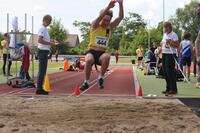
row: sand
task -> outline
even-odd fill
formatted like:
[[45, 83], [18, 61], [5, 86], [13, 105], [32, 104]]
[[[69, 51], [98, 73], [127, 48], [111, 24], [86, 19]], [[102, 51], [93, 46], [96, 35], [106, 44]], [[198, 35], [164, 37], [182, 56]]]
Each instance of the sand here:
[[17, 97], [0, 97], [0, 133], [71, 133], [140, 133], [200, 133], [200, 120], [189, 108], [182, 104], [178, 100], [156, 99], [152, 100], [148, 99], [140, 99], [120, 97], [90, 97], [86, 96], [78, 98], [72, 97], [70, 98], [65, 96], [55, 97], [50, 96], [29, 98]]

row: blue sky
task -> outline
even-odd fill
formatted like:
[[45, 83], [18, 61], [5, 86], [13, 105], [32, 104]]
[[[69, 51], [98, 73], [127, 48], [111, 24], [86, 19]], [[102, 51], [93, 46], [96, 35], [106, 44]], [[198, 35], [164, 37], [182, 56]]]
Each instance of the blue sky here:
[[[99, 11], [107, 5], [110, 0], [0, 0], [0, 32], [6, 32], [6, 13], [9, 13], [11, 18], [14, 16], [18, 16], [19, 20], [20, 29], [24, 29], [24, 13], [28, 13], [28, 30], [31, 30], [30, 25], [31, 27], [31, 16], [34, 16], [34, 33], [36, 33], [41, 24], [42, 17], [46, 14], [50, 14], [57, 19], [61, 18], [63, 26], [68, 29], [69, 33], [74, 34], [78, 34], [80, 33], [77, 28], [72, 25], [75, 20], [82, 21], [90, 21], [94, 19], [98, 15]], [[158, 22], [162, 21], [162, 0], [124, 0], [125, 16], [129, 12], [133, 12], [138, 13], [142, 15], [144, 19], [150, 20], [151, 27], [156, 26]], [[170, 16], [175, 14], [176, 9], [183, 6], [192, 0], [165, 0], [166, 14], [165, 13], [166, 19]], [[118, 4], [114, 9], [114, 16], [116, 16], [118, 12]]]

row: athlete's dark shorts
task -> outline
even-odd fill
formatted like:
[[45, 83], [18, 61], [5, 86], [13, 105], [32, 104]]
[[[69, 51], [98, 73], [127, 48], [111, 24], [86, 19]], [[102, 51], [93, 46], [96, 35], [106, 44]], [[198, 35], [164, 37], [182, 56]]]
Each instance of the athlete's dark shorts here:
[[91, 50], [91, 49], [86, 53], [88, 53], [92, 54], [95, 60], [95, 63], [93, 64], [100, 65], [101, 65], [99, 61], [100, 56], [104, 54], [105, 52], [106, 51], [101, 51]]
[[143, 57], [137, 57], [139, 58], [136, 60], [141, 61], [143, 60]]
[[191, 65], [191, 57], [182, 57], [181, 62], [183, 66], [186, 66], [186, 64], [189, 68]]

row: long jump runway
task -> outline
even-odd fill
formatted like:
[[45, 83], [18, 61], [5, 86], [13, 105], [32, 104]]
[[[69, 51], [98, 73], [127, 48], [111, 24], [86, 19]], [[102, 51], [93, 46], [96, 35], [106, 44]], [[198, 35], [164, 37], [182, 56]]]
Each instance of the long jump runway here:
[[[91, 75], [91, 85], [87, 92], [86, 92], [82, 95], [86, 95], [107, 96], [135, 96], [134, 80], [133, 75], [133, 68], [130, 66], [111, 66], [105, 76], [104, 89], [99, 89], [97, 84], [97, 80], [98, 74], [96, 71], [93, 71]], [[74, 92], [74, 89], [76, 84], [81, 85], [84, 79], [84, 73], [82, 72], [68, 72], [62, 71], [64, 72], [59, 72], [51, 74], [49, 76], [51, 90], [50, 95], [57, 96], [61, 95], [65, 96], [72, 96]], [[1, 84], [0, 87], [0, 95], [4, 95], [13, 96], [11, 95], [20, 96], [34, 96], [35, 94], [35, 88], [21, 88], [23, 89], [16, 88], [12, 88], [12, 87], [5, 84]]]

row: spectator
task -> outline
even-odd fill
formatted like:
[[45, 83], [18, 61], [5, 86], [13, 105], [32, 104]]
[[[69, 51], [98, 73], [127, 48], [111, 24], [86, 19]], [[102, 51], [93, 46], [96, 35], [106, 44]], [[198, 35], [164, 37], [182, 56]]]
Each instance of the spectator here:
[[[9, 37], [7, 33], [5, 33], [3, 37], [4, 37], [4, 40], [1, 41], [1, 45], [3, 48], [3, 68], [2, 66], [3, 71], [3, 75], [6, 76], [13, 76], [10, 74], [10, 70], [12, 63], [10, 59], [10, 55], [8, 50], [9, 46]], [[6, 65], [8, 61], [8, 65], [7, 72], [6, 74]]]
[[190, 34], [187, 32], [185, 32], [183, 38], [184, 40], [181, 42], [180, 47], [181, 63], [183, 66], [183, 72], [185, 76], [186, 74], [186, 65], [187, 67], [187, 77], [190, 82], [190, 72], [191, 60], [193, 48], [192, 50], [192, 44], [190, 40], [189, 41]]
[[157, 48], [156, 43], [153, 43], [152, 47], [149, 49], [153, 52], [151, 53], [155, 53], [155, 51]]
[[118, 63], [119, 53], [117, 50], [114, 54], [116, 61], [116, 65]]
[[154, 53], [156, 57], [156, 76], [159, 77], [163, 77], [162, 63], [162, 49], [160, 45], [161, 44], [157, 45], [157, 48], [154, 52]]
[[56, 62], [58, 62], [58, 58], [59, 52], [60, 51], [56, 50], [55, 55]]
[[144, 54], [143, 49], [140, 45], [136, 51], [137, 59], [137, 64], [138, 66], [142, 66], [142, 62]]
[[177, 52], [177, 48], [179, 48], [179, 42], [177, 34], [174, 32], [173, 31], [172, 24], [169, 22], [165, 22], [164, 25], [164, 30], [165, 32], [163, 36], [162, 43], [161, 41], [162, 47], [162, 60], [163, 72], [166, 82], [166, 90], [162, 92], [167, 96], [173, 96], [177, 94], [176, 74], [175, 67], [175, 61]]
[[43, 23], [40, 29], [39, 28], [38, 37], [38, 61], [39, 59], [38, 76], [37, 87], [36, 94], [39, 95], [48, 95], [48, 92], [45, 91], [43, 87], [45, 77], [47, 69], [48, 61], [48, 55], [50, 51], [50, 46], [56, 45], [56, 41], [50, 40], [50, 36], [49, 36], [47, 27], [49, 26], [52, 20], [52, 17], [49, 15], [45, 15], [43, 18]]

